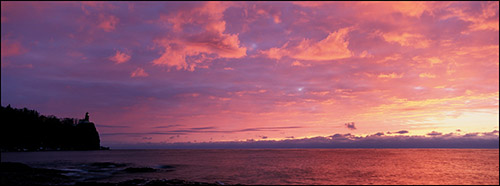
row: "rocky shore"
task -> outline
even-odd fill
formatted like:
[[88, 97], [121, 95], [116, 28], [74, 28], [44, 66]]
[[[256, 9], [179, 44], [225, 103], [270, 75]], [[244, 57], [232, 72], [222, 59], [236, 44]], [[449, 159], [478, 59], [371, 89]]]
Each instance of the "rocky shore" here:
[[[213, 183], [197, 182], [175, 179], [161, 179], [157, 180], [135, 179], [115, 183], [103, 182], [75, 181], [70, 177], [65, 175], [66, 171], [52, 169], [34, 168], [22, 163], [6, 162], [1, 162], [1, 180], [0, 185], [25, 186], [59, 185], [64, 186], [88, 186], [92, 185], [103, 186], [153, 186], [176, 185], [225, 185], [224, 183], [217, 181]], [[122, 171], [128, 172], [152, 172], [156, 169], [145, 167], [141, 167], [139, 168], [127, 168]]]

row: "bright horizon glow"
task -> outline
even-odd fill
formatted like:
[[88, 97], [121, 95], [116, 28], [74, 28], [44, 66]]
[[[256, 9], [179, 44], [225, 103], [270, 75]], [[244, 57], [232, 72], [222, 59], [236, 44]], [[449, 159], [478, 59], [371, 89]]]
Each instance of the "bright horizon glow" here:
[[[128, 144], [194, 142], [208, 142], [301, 139], [346, 134], [363, 137], [382, 132], [387, 137], [398, 131], [409, 131], [398, 135], [430, 137], [432, 132], [462, 136], [471, 133], [491, 133], [498, 137], [499, 121], [499, 2], [9, 2], [1, 1], [1, 104], [34, 109], [45, 115], [61, 117], [81, 118], [85, 112], [90, 112], [90, 120], [96, 123], [103, 145], [108, 146]], [[351, 122], [356, 124], [350, 127], [344, 124]]]

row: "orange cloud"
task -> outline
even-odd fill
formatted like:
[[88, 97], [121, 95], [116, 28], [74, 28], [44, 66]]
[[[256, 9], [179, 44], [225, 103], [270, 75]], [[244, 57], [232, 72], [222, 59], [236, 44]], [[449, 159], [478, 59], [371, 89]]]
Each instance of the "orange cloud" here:
[[400, 60], [402, 58], [401, 54], [395, 53], [395, 54], [385, 57], [383, 57], [385, 58], [377, 61], [375, 62], [377, 63], [384, 63], [389, 61], [393, 61]]
[[443, 63], [443, 62], [440, 58], [436, 57], [428, 57], [416, 56], [412, 58], [412, 60], [420, 64], [422, 64], [417, 66], [424, 67], [433, 67], [434, 65]]
[[324, 96], [328, 94], [330, 94], [330, 92], [328, 91], [312, 91], [307, 93], [318, 96]]
[[273, 59], [280, 59], [285, 56], [288, 56], [295, 59], [306, 60], [315, 60], [319, 61], [326, 60], [332, 60], [348, 58], [353, 56], [353, 54], [348, 48], [349, 43], [346, 38], [351, 28], [343, 28], [331, 33], [324, 39], [318, 42], [314, 42], [308, 39], [304, 39], [296, 46], [292, 47], [288, 47], [288, 42], [280, 48], [272, 48], [266, 51], [262, 51], [261, 53]]
[[441, 2], [437, 3], [433, 2], [415, 1], [409, 2], [411, 1], [402, 1], [398, 2], [359, 2], [360, 5], [364, 5], [367, 9], [371, 8], [370, 12], [378, 12], [382, 13], [389, 14], [396, 12], [398, 12], [406, 16], [419, 17], [424, 13], [427, 12], [432, 15], [436, 9], [446, 5], [449, 3]]
[[421, 78], [435, 78], [436, 76], [436, 75], [429, 73], [420, 73], [419, 76]]
[[381, 35], [383, 37], [385, 41], [399, 44], [402, 46], [408, 46], [418, 48], [426, 48], [430, 46], [431, 42], [431, 40], [427, 39], [422, 35], [418, 34], [404, 33], [385, 33]]
[[402, 78], [404, 74], [403, 73], [401, 74], [397, 74], [393, 72], [394, 73], [388, 74], [381, 74], [376, 77], [384, 79], [385, 78], [387, 79], [391, 79]]
[[113, 56], [109, 57], [109, 61], [110, 60], [116, 63], [117, 64], [124, 63], [130, 60], [131, 58], [131, 56], [125, 52], [116, 51], [116, 54]]
[[297, 61], [295, 61], [290, 65], [293, 66], [304, 67], [308, 67], [312, 65], [310, 64], [304, 64], [299, 61], [295, 60]]
[[146, 71], [142, 68], [137, 68], [136, 70], [131, 73], [131, 77], [145, 77], [149, 76], [149, 74], [145, 72]]

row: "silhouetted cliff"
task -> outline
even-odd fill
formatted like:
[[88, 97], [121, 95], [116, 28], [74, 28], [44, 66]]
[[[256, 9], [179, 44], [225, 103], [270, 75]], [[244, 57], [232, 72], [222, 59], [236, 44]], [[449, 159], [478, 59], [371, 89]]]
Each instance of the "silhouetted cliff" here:
[[88, 115], [82, 120], [71, 118], [66, 118], [60, 119], [54, 116], [45, 116], [41, 115], [36, 111], [25, 108], [21, 109], [11, 108], [9, 104], [7, 107], [0, 106], [0, 129], [1, 151], [28, 151], [51, 150], [97, 150], [101, 149], [99, 135], [95, 127], [94, 123], [88, 121]]

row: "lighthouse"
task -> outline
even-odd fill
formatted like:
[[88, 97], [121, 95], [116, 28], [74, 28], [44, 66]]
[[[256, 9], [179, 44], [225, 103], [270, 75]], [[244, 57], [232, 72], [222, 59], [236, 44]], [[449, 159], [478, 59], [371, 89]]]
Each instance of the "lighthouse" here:
[[79, 124], [84, 123], [91, 123], [89, 119], [89, 114], [90, 113], [86, 112], [85, 117], [84, 119], [80, 119], [78, 122]]
[[86, 111], [85, 118], [84, 120], [88, 122], [89, 122], [89, 113], [87, 112]]

